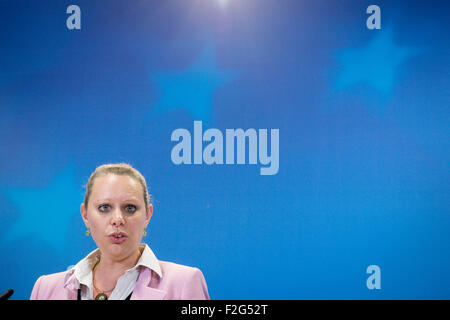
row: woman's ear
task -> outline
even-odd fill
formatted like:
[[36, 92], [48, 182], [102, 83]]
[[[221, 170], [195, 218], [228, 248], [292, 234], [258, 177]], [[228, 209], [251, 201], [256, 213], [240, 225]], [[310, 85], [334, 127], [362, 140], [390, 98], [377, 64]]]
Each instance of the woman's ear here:
[[145, 222], [146, 228], [152, 216], [153, 212], [153, 207], [151, 203], [150, 205], [149, 203], [147, 212]]
[[87, 209], [84, 204], [83, 202], [80, 207], [80, 210], [82, 218], [87, 228], [89, 229], [89, 224], [87, 216]]

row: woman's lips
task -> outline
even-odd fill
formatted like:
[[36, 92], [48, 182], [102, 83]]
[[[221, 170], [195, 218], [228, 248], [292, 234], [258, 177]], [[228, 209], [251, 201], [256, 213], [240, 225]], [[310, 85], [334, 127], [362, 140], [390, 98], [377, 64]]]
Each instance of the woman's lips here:
[[127, 238], [126, 234], [122, 233], [112, 233], [114, 234], [110, 234], [109, 237], [110, 241], [111, 241], [118, 244], [123, 243]]

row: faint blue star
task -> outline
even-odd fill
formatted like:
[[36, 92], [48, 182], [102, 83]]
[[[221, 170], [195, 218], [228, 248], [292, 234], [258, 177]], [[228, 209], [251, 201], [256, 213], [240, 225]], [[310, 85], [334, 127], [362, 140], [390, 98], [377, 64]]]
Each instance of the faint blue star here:
[[373, 39], [364, 47], [343, 49], [338, 52], [336, 57], [342, 68], [340, 70], [335, 86], [336, 89], [344, 89], [360, 83], [364, 83], [374, 88], [383, 94], [388, 94], [392, 91], [396, 74], [396, 68], [410, 58], [418, 54], [421, 50], [411, 47], [401, 47], [394, 44], [393, 37], [393, 31], [389, 28], [384, 28], [374, 33], [376, 33]]
[[206, 122], [210, 121], [212, 100], [214, 91], [219, 88], [232, 79], [233, 73], [229, 71], [224, 71], [217, 68], [214, 53], [213, 46], [209, 45], [203, 51], [196, 61], [185, 70], [160, 72], [153, 74], [151, 78], [156, 82], [160, 89], [160, 96], [159, 101], [152, 110], [152, 113], [157, 114], [178, 108], [182, 108], [189, 112], [197, 120], [203, 120]]
[[68, 228], [70, 221], [77, 211], [81, 202], [80, 195], [80, 189], [75, 180], [73, 166], [68, 166], [64, 170], [54, 177], [52, 181], [45, 187], [41, 188], [10, 188], [2, 190], [9, 198], [19, 211], [19, 217], [8, 230], [3, 233], [3, 241], [13, 242], [18, 239], [27, 238], [37, 243], [41, 242], [58, 251], [63, 251], [66, 247], [68, 239]]

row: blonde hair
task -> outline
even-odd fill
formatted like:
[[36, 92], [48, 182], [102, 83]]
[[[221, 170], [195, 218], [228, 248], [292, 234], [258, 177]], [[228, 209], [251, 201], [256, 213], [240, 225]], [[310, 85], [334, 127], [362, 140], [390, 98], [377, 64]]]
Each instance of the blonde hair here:
[[145, 204], [146, 210], [147, 212], [150, 201], [150, 197], [148, 191], [147, 185], [145, 179], [141, 173], [130, 165], [125, 163], [118, 163], [114, 164], [105, 164], [98, 166], [95, 170], [91, 175], [86, 186], [86, 190], [85, 194], [84, 203], [85, 207], [87, 208], [90, 195], [96, 178], [104, 176], [108, 174], [122, 175], [126, 175], [132, 178], [141, 184], [143, 191], [143, 196]]

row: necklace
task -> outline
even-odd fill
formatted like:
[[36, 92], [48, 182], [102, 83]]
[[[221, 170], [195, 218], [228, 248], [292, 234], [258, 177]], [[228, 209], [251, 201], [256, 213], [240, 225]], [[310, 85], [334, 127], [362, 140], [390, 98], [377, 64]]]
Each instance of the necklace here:
[[98, 292], [100, 292], [95, 296], [95, 300], [108, 300], [108, 295], [105, 293], [109, 293], [113, 291], [114, 289], [114, 288], [110, 290], [102, 290], [98, 289], [95, 285], [95, 270], [100, 261], [98, 261], [95, 265], [93, 269], [93, 283], [94, 289]]

